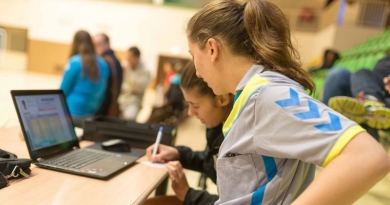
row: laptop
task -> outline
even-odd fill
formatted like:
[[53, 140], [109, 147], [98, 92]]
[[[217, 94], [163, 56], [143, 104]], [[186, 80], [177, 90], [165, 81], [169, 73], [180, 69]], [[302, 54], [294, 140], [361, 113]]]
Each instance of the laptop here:
[[126, 153], [112, 152], [90, 148], [80, 148], [78, 139], [75, 133], [72, 119], [62, 90], [12, 90], [11, 94], [18, 116], [21, 127], [31, 160], [39, 167], [80, 175], [101, 179], [105, 179], [110, 177], [119, 171], [132, 165], [141, 156], [146, 152], [134, 152]]

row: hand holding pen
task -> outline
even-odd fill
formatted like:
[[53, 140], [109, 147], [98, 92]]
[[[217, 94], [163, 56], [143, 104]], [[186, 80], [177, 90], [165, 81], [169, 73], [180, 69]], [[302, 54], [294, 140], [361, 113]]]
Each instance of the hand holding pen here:
[[163, 127], [161, 126], [159, 129], [156, 139], [156, 141], [154, 145], [153, 153], [152, 154], [152, 158], [155, 158], [156, 154], [157, 154], [158, 146], [161, 140], [163, 131]]
[[[146, 149], [146, 157], [147, 155], [149, 161], [160, 163], [164, 163], [169, 161], [178, 160], [179, 158], [179, 153], [177, 149], [173, 147], [161, 144], [160, 143], [162, 135], [159, 140], [157, 135], [156, 143], [150, 146]], [[161, 131], [161, 136], [162, 134], [162, 130], [160, 127]]]

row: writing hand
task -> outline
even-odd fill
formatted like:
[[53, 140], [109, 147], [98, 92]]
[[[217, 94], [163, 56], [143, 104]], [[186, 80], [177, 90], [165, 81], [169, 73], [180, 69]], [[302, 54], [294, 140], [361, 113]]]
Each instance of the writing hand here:
[[153, 159], [152, 155], [154, 147], [154, 144], [153, 144], [146, 149], [146, 155], [149, 161], [160, 163], [164, 163], [169, 161], [178, 160], [179, 158], [179, 153], [177, 149], [173, 147], [165, 145], [159, 144], [158, 147], [157, 154], [156, 154]]
[[189, 187], [184, 171], [180, 162], [178, 161], [171, 161], [166, 164], [167, 170], [168, 168], [169, 177], [171, 178], [172, 182], [172, 188], [174, 191], [177, 197], [178, 198], [182, 201], [184, 201], [186, 195], [189, 189]]

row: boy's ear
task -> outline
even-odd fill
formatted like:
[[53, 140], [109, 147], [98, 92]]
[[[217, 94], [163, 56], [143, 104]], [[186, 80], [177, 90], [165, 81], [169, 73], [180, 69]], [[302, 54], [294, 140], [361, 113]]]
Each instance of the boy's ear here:
[[225, 95], [220, 95], [216, 96], [217, 104], [220, 106], [226, 106], [231, 102], [231, 98], [229, 94], [223, 94]]
[[207, 41], [207, 45], [208, 45], [209, 52], [211, 59], [212, 62], [215, 62], [219, 55], [221, 51], [221, 46], [220, 42], [213, 38], [209, 38]]

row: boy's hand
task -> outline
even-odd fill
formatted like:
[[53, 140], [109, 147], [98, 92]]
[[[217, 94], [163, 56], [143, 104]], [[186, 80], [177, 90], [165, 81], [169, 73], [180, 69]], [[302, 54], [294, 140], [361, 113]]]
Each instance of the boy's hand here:
[[179, 153], [177, 149], [173, 147], [165, 145], [159, 144], [158, 147], [157, 153], [153, 159], [152, 155], [154, 147], [154, 144], [153, 144], [146, 149], [146, 155], [148, 159], [149, 160], [153, 162], [162, 163], [168, 162], [169, 161], [178, 160], [179, 158]]
[[173, 161], [167, 163], [166, 166], [168, 170], [169, 175], [172, 181], [172, 188], [176, 194], [177, 197], [182, 201], [184, 201], [186, 195], [189, 189], [189, 186], [185, 176], [185, 174], [181, 164], [179, 161]]
[[385, 85], [385, 90], [390, 93], [390, 76], [388, 76], [384, 78], [383, 81]]

